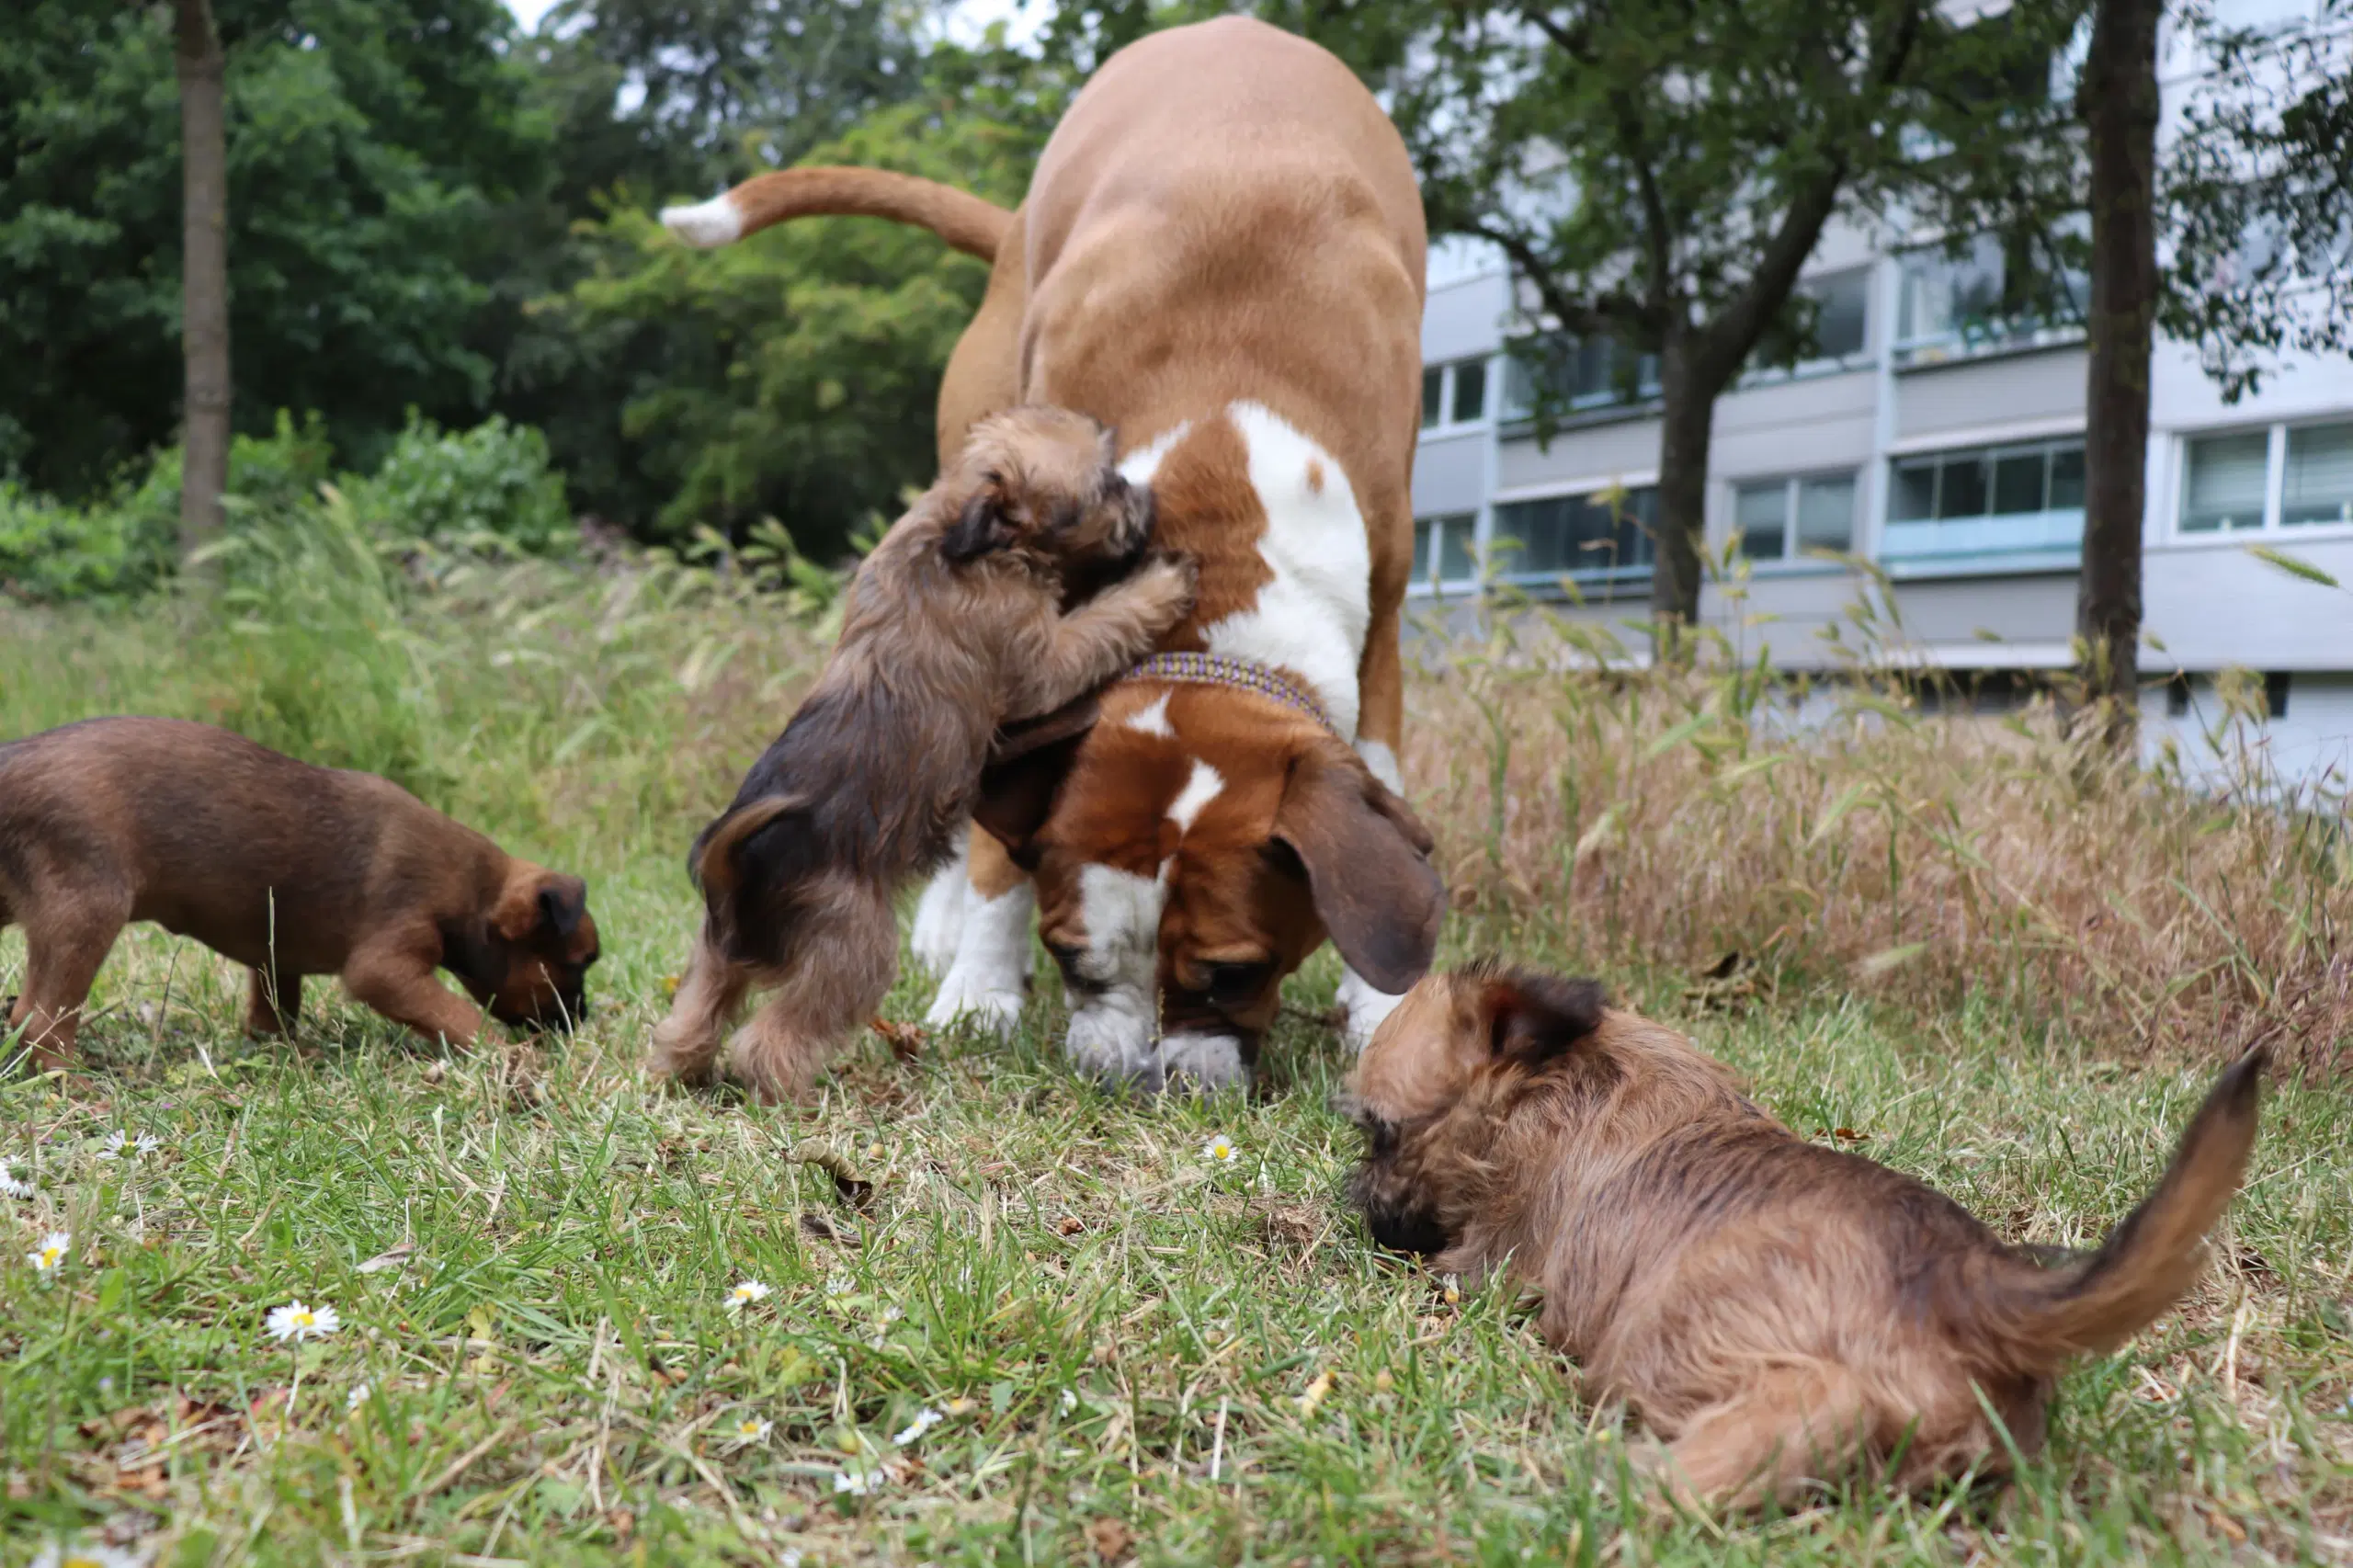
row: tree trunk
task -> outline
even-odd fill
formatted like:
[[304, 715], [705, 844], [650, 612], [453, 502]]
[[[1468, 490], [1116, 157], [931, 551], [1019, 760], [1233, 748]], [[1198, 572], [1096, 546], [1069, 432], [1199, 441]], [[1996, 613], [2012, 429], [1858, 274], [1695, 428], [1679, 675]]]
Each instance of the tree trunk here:
[[2138, 714], [2138, 649], [2142, 615], [2143, 544], [2154, 317], [2158, 291], [2154, 231], [2154, 164], [2158, 121], [2157, 43], [2163, 0], [2099, 0], [2077, 106], [2088, 131], [2091, 243], [2086, 405], [2086, 504], [2076, 623], [2088, 720], [2115, 749], [2133, 745]]
[[1689, 342], [1677, 336], [1665, 344], [1661, 365], [1663, 403], [1652, 598], [1654, 655], [1660, 663], [1679, 662], [1690, 656], [1699, 614], [1701, 582], [1701, 556], [1715, 388], [1694, 374]]
[[176, 0], [176, 64], [182, 119], [184, 180], [184, 416], [180, 541], [184, 572], [193, 552], [221, 536], [232, 416], [226, 225], [225, 66], [209, 0]]

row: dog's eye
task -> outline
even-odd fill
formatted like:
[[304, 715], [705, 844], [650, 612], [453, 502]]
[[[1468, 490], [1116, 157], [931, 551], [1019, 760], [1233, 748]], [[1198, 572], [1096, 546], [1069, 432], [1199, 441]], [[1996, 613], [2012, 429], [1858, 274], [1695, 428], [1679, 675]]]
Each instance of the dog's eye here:
[[1270, 960], [1243, 963], [1219, 963], [1207, 966], [1207, 991], [1212, 1001], [1223, 1005], [1240, 1004], [1254, 999], [1272, 973], [1276, 965]]

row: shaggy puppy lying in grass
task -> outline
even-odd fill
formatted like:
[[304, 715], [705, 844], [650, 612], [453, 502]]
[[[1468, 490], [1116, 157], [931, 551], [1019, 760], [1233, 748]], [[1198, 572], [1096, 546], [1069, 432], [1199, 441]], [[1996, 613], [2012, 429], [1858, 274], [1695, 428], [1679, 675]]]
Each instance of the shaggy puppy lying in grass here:
[[701, 832], [688, 863], [707, 902], [707, 918], [670, 1014], [654, 1033], [654, 1073], [694, 1082], [711, 1073], [727, 1022], [755, 985], [775, 992], [731, 1042], [732, 1069], [759, 1098], [786, 1098], [807, 1089], [843, 1039], [870, 1017], [895, 978], [898, 945], [892, 897], [909, 879], [938, 869], [965, 828], [999, 726], [1051, 714], [1099, 687], [1137, 661], [1191, 606], [1195, 576], [1190, 563], [1155, 558], [1063, 613], [1072, 594], [1137, 565], [1151, 534], [1152, 497], [1115, 471], [1109, 434], [1081, 415], [1032, 406], [983, 421], [950, 470], [885, 536], [851, 583], [845, 627], [831, 662], [786, 729], [749, 772], [731, 809]]
[[1579, 1360], [1598, 1394], [1625, 1399], [1666, 1447], [1649, 1460], [1664, 1485], [1684, 1501], [1742, 1507], [1790, 1500], [1813, 1485], [1871, 1471], [1907, 1489], [1965, 1471], [2003, 1472], [2010, 1448], [2037, 1451], [2055, 1377], [2074, 1356], [2109, 1350], [2162, 1314], [2193, 1285], [2204, 1263], [2203, 1239], [2237, 1190], [2255, 1136], [2264, 1051], [2251, 1051], [2225, 1073], [2190, 1124], [2159, 1187], [2094, 1252], [2056, 1262], [2004, 1243], [1946, 1196], [1866, 1158], [1810, 1144], [1742, 1096], [1727, 1071], [1671, 1028], [1608, 1006], [1597, 984], [1490, 966], [1425, 978], [1381, 1028], [1353, 1073], [1346, 1106], [1370, 1141], [1352, 1194], [1381, 1244], [1428, 1255], [1431, 1267], [1475, 1278], [1503, 1264], [1542, 1292], [1540, 1325], [1549, 1343]]

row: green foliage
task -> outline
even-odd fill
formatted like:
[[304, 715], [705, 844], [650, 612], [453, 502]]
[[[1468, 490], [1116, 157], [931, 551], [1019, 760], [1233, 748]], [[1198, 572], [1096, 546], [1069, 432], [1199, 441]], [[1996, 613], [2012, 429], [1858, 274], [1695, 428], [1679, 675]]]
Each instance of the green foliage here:
[[[778, 517], [820, 559], [838, 554], [856, 527], [928, 479], [935, 465], [934, 407], [939, 371], [984, 290], [987, 268], [915, 228], [868, 219], [801, 220], [713, 253], [688, 250], [638, 209], [617, 207], [591, 233], [598, 265], [550, 315], [551, 327], [642, 368], [619, 410], [619, 466], [643, 474], [661, 496], [655, 536], [677, 540], [705, 522], [738, 533], [762, 515]], [[1057, 99], [1054, 89], [955, 55], [961, 74], [937, 79], [926, 97], [878, 111], [810, 161], [880, 166], [926, 176], [1009, 204], [1018, 200]]]
[[[215, 0], [227, 58], [232, 358], [242, 427], [256, 430], [276, 407], [317, 408], [346, 461], [371, 462], [412, 403], [442, 419], [479, 412], [493, 391], [494, 362], [475, 341], [492, 297], [485, 283], [509, 262], [497, 202], [538, 181], [546, 127], [525, 110], [522, 68], [499, 51], [512, 23], [498, 0]], [[170, 7], [98, 0], [27, 0], [0, 8], [0, 466], [43, 490], [75, 498], [101, 492], [123, 463], [172, 440], [182, 381], [179, 338], [181, 161]]]
[[174, 545], [171, 528], [150, 528], [148, 517], [128, 508], [106, 505], [80, 507], [28, 492], [13, 482], [0, 480], [0, 594], [35, 601], [60, 601], [123, 597], [147, 589], [157, 580]]
[[353, 505], [390, 537], [446, 542], [484, 540], [502, 550], [532, 554], [553, 553], [567, 547], [574, 536], [562, 476], [551, 469], [547, 441], [540, 432], [494, 416], [470, 431], [446, 431], [415, 414], [372, 477], [347, 485]]

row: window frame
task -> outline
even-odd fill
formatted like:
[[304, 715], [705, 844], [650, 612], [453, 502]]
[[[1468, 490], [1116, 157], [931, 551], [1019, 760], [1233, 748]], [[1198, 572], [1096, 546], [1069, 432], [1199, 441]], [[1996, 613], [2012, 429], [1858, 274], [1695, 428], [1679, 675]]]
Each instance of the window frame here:
[[[2088, 443], [2081, 431], [2007, 440], [1977, 441], [1890, 453], [1885, 458], [1885, 494], [1872, 555], [1890, 574], [1899, 578], [1981, 576], [2080, 569], [2083, 505], [2063, 508], [2049, 506], [2056, 458], [2072, 448], [2080, 465], [2085, 461]], [[1938, 463], [1941, 494], [1943, 468], [1961, 457], [1975, 457], [1983, 466], [1988, 508], [1982, 513], [1910, 517], [1898, 517], [1899, 472], [1906, 465], [1929, 460]], [[1903, 541], [1898, 529], [1997, 522], [2006, 519], [2050, 518], [2068, 513], [2077, 516], [2077, 535], [2070, 546], [2045, 543], [1983, 544], [1972, 548], [1891, 551], [1890, 544]], [[2033, 512], [1993, 511], [2002, 460], [2037, 453], [2042, 461], [2044, 506]]]
[[[1417, 439], [1478, 430], [1493, 424], [1497, 392], [1495, 354], [1465, 355], [1423, 365], [1425, 377], [1433, 372], [1438, 374], [1440, 396], [1438, 416], [1431, 420], [1428, 408], [1424, 408], [1424, 423], [1417, 428]], [[1466, 365], [1480, 366], [1483, 376], [1482, 413], [1469, 419], [1456, 417], [1460, 369]]]
[[[1974, 325], [1953, 325], [1929, 334], [1910, 330], [1906, 319], [1915, 263], [1924, 260], [1948, 266], [1959, 265], [1946, 254], [1942, 240], [1909, 244], [1892, 252], [1896, 273], [1893, 319], [1889, 324], [1888, 358], [1893, 369], [1902, 372], [2037, 352], [2079, 345], [2086, 341], [2086, 328], [2077, 321], [2045, 320], [2031, 313], [1986, 320]], [[2087, 271], [2069, 277], [2070, 291], [2084, 301], [2078, 313], [2088, 312], [2089, 278]], [[1983, 233], [1972, 236], [1972, 242], [1989, 237]]]
[[[1482, 581], [1481, 562], [1483, 553], [1479, 537], [1481, 512], [1476, 509], [1438, 512], [1415, 517], [1413, 520], [1416, 533], [1427, 524], [1432, 530], [1427, 541], [1416, 551], [1417, 559], [1406, 583], [1408, 597], [1438, 598], [1477, 592]], [[1471, 570], [1467, 576], [1441, 577], [1438, 571], [1444, 559], [1444, 528], [1459, 522], [1466, 531]]]
[[[1507, 555], [1487, 574], [1494, 583], [1525, 593], [1535, 591], [1561, 592], [1563, 581], [1574, 585], [1579, 597], [1590, 603], [1614, 603], [1646, 596], [1655, 571], [1655, 560], [1635, 564], [1543, 570], [1514, 569]], [[1654, 498], [1659, 484], [1654, 473], [1639, 479], [1588, 479], [1494, 497], [1488, 547], [1492, 552], [1497, 540], [1509, 537], [1503, 515], [1507, 507], [1548, 502], [1591, 502], [1616, 490], [1629, 514], [1635, 511], [1635, 497], [1648, 492]], [[1631, 519], [1638, 533], [1645, 527], [1637, 516]]]
[[[2273, 543], [2353, 538], [2353, 520], [2290, 524], [2284, 521], [2288, 450], [2291, 432], [2307, 429], [2353, 428], [2353, 412], [2339, 411], [2322, 414], [2173, 431], [2170, 460], [2172, 491], [2165, 536], [2168, 542], [2194, 548], [2244, 548], [2248, 541]], [[2227, 529], [2191, 529], [2183, 526], [2189, 495], [2191, 449], [2200, 440], [2260, 433], [2266, 437], [2266, 467], [2261, 522], [2253, 527]]]
[[1873, 328], [1880, 314], [1878, 272], [1875, 263], [1866, 262], [1850, 267], [1836, 268], [1801, 279], [1792, 291], [1801, 292], [1839, 279], [1860, 278], [1863, 297], [1862, 345], [1851, 354], [1820, 356], [1787, 365], [1753, 367], [1745, 370], [1734, 385], [1736, 389], [1770, 386], [1815, 377], [1872, 369], [1876, 363]]
[[1848, 530], [1844, 554], [1856, 554], [1861, 534], [1865, 486], [1861, 469], [1836, 466], [1776, 474], [1760, 474], [1728, 482], [1731, 500], [1725, 540], [1738, 531], [1737, 514], [1740, 492], [1777, 484], [1783, 489], [1782, 552], [1779, 557], [1752, 556], [1744, 549], [1739, 554], [1756, 575], [1836, 572], [1841, 569], [1834, 562], [1819, 559], [1799, 546], [1799, 489], [1807, 483], [1845, 482], [1850, 488]]

